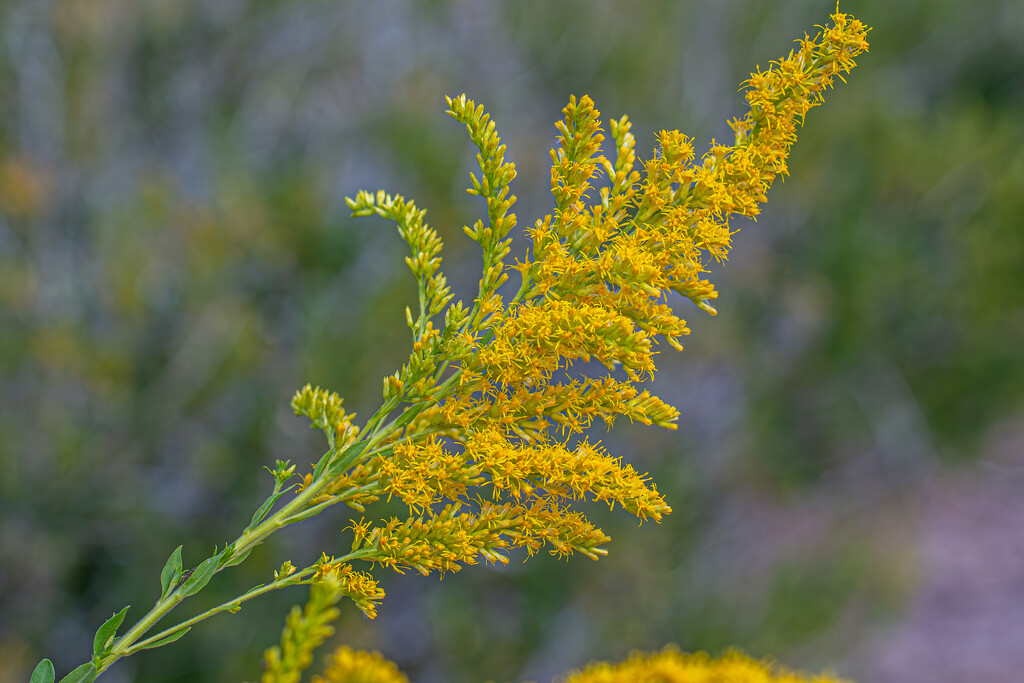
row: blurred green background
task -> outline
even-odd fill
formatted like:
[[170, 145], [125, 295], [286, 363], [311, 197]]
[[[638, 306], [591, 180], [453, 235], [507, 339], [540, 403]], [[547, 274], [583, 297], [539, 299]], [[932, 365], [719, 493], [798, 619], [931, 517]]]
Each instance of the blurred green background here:
[[[463, 192], [475, 157], [461, 127], [444, 115], [443, 95], [465, 92], [488, 107], [519, 169], [517, 210], [523, 227], [550, 210], [547, 152], [567, 96], [589, 93], [607, 117], [629, 113], [644, 157], [661, 128], [680, 128], [702, 144], [729, 136], [724, 121], [743, 112], [737, 86], [757, 64], [764, 66], [835, 9], [829, 1], [352, 2], [257, 0], [4, 0], [0, 19], [0, 682], [20, 682], [44, 655], [63, 673], [85, 660], [97, 625], [126, 603], [133, 622], [157, 596], [159, 566], [179, 543], [189, 565], [237, 534], [271, 485], [263, 466], [281, 457], [311, 463], [323, 445], [287, 407], [292, 392], [308, 380], [336, 390], [364, 418], [378, 405], [381, 379], [409, 353], [403, 309], [414, 293], [395, 231], [382, 221], [349, 219], [343, 197], [381, 187], [416, 199], [446, 240], [445, 269], [461, 297], [472, 296], [480, 256], [460, 231], [482, 208]], [[738, 223], [733, 259], [717, 272], [719, 317], [686, 311], [694, 332], [684, 354], [665, 351], [655, 391], [684, 411], [676, 433], [619, 424], [603, 443], [651, 475], [676, 511], [661, 526], [592, 508], [613, 541], [603, 561], [541, 557], [500, 569], [478, 566], [444, 579], [379, 574], [389, 595], [372, 623], [347, 604], [334, 642], [381, 649], [417, 681], [546, 680], [575, 666], [673, 642], [686, 649], [738, 647], [801, 667], [830, 667], [862, 682], [1010, 681], [1024, 668], [1024, 231], [1024, 7], [1020, 0], [844, 0], [842, 8], [873, 26], [871, 49], [849, 80], [808, 116], [785, 183], [777, 183], [760, 221]], [[302, 589], [249, 603], [241, 614], [207, 621], [175, 645], [122, 661], [103, 677], [108, 681], [256, 681], [289, 606], [306, 598]], [[336, 510], [264, 545], [242, 567], [222, 573], [195, 602], [209, 606], [263, 580], [286, 558], [301, 563], [346, 549], [346, 511]]]

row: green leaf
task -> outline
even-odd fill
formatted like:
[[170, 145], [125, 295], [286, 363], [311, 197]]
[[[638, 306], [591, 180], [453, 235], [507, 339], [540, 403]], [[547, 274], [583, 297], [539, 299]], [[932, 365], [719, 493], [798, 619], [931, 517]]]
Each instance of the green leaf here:
[[182, 547], [180, 544], [166, 562], [161, 572], [161, 598], [165, 597], [169, 592], [171, 588], [181, 576], [183, 567], [182, 562]]
[[[222, 567], [234, 550], [236, 542], [232, 542], [226, 545], [224, 549], [218, 553], [219, 561], [218, 567]], [[215, 551], [216, 553], [216, 546]]]
[[191, 629], [191, 625], [177, 632], [138, 649], [141, 650], [156, 648], [174, 642], [184, 636]]
[[97, 631], [94, 638], [94, 655], [97, 656], [101, 655], [106, 651], [108, 642], [113, 638], [124, 619], [126, 614], [130, 607], [130, 605], [124, 608], [119, 612], [115, 614], [101, 625]]
[[252, 546], [240, 555], [232, 559], [223, 565], [225, 567], [229, 567], [237, 565], [243, 562], [249, 555], [252, 551], [255, 546]]
[[332, 447], [329, 451], [324, 454], [315, 467], [312, 477], [313, 482], [318, 480], [328, 462], [335, 453], [335, 449]]
[[361, 441], [351, 445], [333, 462], [328, 470], [328, 476], [335, 476], [346, 470], [362, 453], [368, 445], [368, 441]]
[[290, 524], [298, 522], [314, 517], [324, 510], [318, 507], [315, 507], [311, 509], [307, 509], [288, 517], [285, 521], [286, 524]]
[[55, 679], [55, 672], [51, 660], [44, 659], [38, 663], [33, 672], [29, 683], [53, 683]]
[[405, 426], [418, 416], [425, 406], [421, 404], [422, 405], [413, 405], [408, 408], [397, 418], [391, 426], [392, 429], [396, 430]]
[[61, 679], [60, 683], [91, 683], [97, 678], [97, 672], [94, 664], [91, 662], [82, 665], [73, 670], [63, 678]]
[[181, 597], [187, 597], [199, 592], [207, 584], [218, 569], [219, 555], [216, 555], [205, 560], [193, 570], [181, 588]]
[[274, 504], [286, 492], [275, 490], [254, 514], [250, 524], [246, 529], [252, 529], [260, 522], [263, 520]]

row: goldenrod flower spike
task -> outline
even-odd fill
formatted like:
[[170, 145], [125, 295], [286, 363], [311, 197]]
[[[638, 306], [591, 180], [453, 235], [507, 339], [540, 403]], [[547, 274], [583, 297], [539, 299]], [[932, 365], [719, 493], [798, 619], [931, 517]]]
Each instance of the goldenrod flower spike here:
[[471, 173], [471, 187], [467, 191], [486, 200], [488, 226], [478, 219], [472, 228], [464, 227], [465, 233], [482, 246], [485, 261], [477, 300], [486, 300], [508, 279], [504, 271], [503, 258], [508, 254], [511, 242], [506, 236], [517, 223], [516, 215], [509, 212], [517, 198], [509, 192], [509, 185], [516, 175], [515, 165], [504, 160], [505, 147], [497, 134], [495, 124], [485, 112], [482, 105], [477, 105], [463, 94], [456, 98], [446, 98], [449, 108], [448, 113], [452, 118], [465, 124], [471, 140], [479, 150], [477, 158], [481, 171], [481, 179]]

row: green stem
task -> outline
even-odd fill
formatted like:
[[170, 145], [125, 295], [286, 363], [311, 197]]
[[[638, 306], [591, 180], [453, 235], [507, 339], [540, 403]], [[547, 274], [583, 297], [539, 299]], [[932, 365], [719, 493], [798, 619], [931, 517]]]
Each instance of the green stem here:
[[221, 563], [222, 567], [229, 564], [231, 560], [241, 556], [262, 542], [274, 532], [287, 525], [287, 518], [302, 508], [305, 504], [319, 493], [329, 482], [325, 476], [318, 481], [313, 482], [279, 510], [254, 528], [243, 532], [232, 545], [232, 554]]
[[[254, 528], [244, 531], [230, 546], [232, 550], [231, 555], [220, 558], [218, 572], [262, 542], [273, 533], [290, 523], [290, 518], [299, 512], [331, 482], [327, 477], [323, 477], [306, 488], [280, 509]], [[147, 614], [119, 639], [98, 668], [97, 673], [102, 672], [119, 659], [139, 649], [134, 647], [141, 637], [188, 596], [182, 594], [180, 587], [168, 595], [160, 599]]]
[[[213, 608], [140, 641], [125, 650], [123, 656], [127, 656], [146, 648], [159, 641], [205, 620], [220, 612], [229, 611], [235, 611], [242, 603], [260, 595], [282, 588], [302, 584], [308, 576], [316, 572], [318, 565], [311, 566], [280, 578], [269, 584], [255, 587], [244, 593]], [[376, 548], [365, 548], [336, 559], [335, 562], [348, 562], [352, 560], [366, 558], [376, 553]]]
[[347, 490], [344, 494], [340, 494], [332, 497], [328, 500], [312, 506], [302, 513], [305, 516], [315, 516], [325, 509], [338, 503], [345, 502], [349, 499], [360, 493], [370, 493], [375, 494], [381, 490], [379, 482], [374, 482]]
[[283, 577], [269, 584], [258, 586], [232, 599], [191, 618], [181, 622], [154, 635], [139, 641], [124, 650], [121, 656], [128, 656], [138, 651], [145, 649], [158, 641], [200, 622], [222, 611], [232, 611], [235, 607], [252, 598], [279, 588], [299, 583], [307, 576], [315, 571], [315, 567], [310, 567], [295, 573], [287, 577]]
[[[136, 641], [150, 629], [164, 616], [186, 598], [180, 594], [180, 588], [157, 602], [144, 617], [137, 622], [125, 635], [119, 638], [113, 649], [104, 659], [97, 668], [96, 674], [102, 673], [119, 659], [125, 655], [124, 650]], [[125, 648], [121, 647], [124, 643], [128, 644]]]

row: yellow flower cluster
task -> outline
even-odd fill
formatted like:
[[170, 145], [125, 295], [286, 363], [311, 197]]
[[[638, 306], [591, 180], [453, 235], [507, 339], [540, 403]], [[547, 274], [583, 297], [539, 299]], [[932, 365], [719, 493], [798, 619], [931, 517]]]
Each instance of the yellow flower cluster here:
[[409, 683], [408, 679], [393, 662], [386, 659], [378, 652], [370, 652], [354, 650], [344, 645], [331, 654], [326, 668], [322, 676], [315, 676], [312, 683]]
[[[713, 312], [707, 301], [718, 296], [711, 284], [699, 278], [707, 265], [707, 257], [724, 260], [730, 247], [729, 215], [756, 217], [775, 176], [786, 173], [786, 159], [807, 110], [821, 103], [824, 91], [856, 65], [853, 58], [867, 49], [866, 27], [848, 14], [832, 14], [834, 25], [816, 36], [799, 41], [799, 47], [766, 71], [753, 73], [746, 84], [746, 97], [751, 108], [747, 116], [730, 122], [737, 138], [731, 147], [713, 142], [700, 164], [691, 164], [695, 156], [691, 139], [677, 131], [664, 131], [658, 135], [658, 153], [646, 164], [644, 181], [634, 169], [634, 141], [626, 117], [610, 123], [617, 157], [614, 164], [599, 153], [602, 136], [598, 113], [589, 98], [571, 99], [560, 127], [562, 148], [553, 152], [552, 188], [556, 199], [556, 215], [537, 222], [533, 232], [535, 260], [520, 264], [520, 269], [533, 284], [530, 294], [544, 293], [576, 304], [600, 306], [626, 316], [650, 337], [661, 335], [674, 347], [687, 331], [683, 323], [658, 301], [664, 291], [677, 291]], [[600, 202], [588, 207], [583, 200], [602, 169], [612, 184], [600, 190]]]
[[549, 298], [542, 298], [518, 306], [494, 328], [493, 339], [479, 351], [478, 362], [488, 378], [506, 386], [518, 386], [529, 380], [531, 385], [549, 380], [554, 372], [572, 364], [575, 359], [588, 361], [595, 357], [611, 368], [622, 366], [631, 380], [649, 379], [654, 373], [652, 340], [645, 332], [637, 330], [632, 320], [604, 306]]
[[[379, 467], [383, 459], [377, 458], [357, 465], [331, 479], [318, 495], [310, 501], [314, 504], [338, 503], [342, 502], [361, 512], [365, 512], [366, 506], [378, 500], [381, 488]], [[299, 487], [304, 489], [314, 481], [311, 473], [305, 475]]]
[[705, 653], [685, 654], [671, 647], [656, 654], [634, 653], [627, 661], [615, 664], [602, 662], [593, 664], [581, 671], [570, 674], [560, 683], [844, 683], [840, 679], [825, 675], [815, 676], [788, 671], [769, 662], [755, 660], [741, 653], [733, 651], [720, 658], [713, 658]]
[[[413, 202], [381, 192], [362, 192], [347, 202], [355, 215], [376, 215], [394, 221], [411, 251], [406, 261], [419, 286], [418, 314], [405, 310], [413, 341], [409, 362], [384, 381], [384, 404], [359, 433], [333, 393], [307, 386], [296, 396], [292, 407], [326, 432], [332, 449], [301, 484], [311, 510], [342, 501], [361, 511], [378, 497], [397, 498], [407, 505], [410, 516], [354, 523], [353, 557], [399, 570], [450, 572], [483, 560], [504, 563], [513, 549], [600, 557], [608, 537], [571, 506], [588, 498], [619, 506], [642, 519], [659, 520], [672, 510], [646, 476], [581, 437], [597, 418], [610, 427], [617, 416], [674, 429], [678, 411], [638, 386], [656, 373], [655, 357], [661, 340], [677, 350], [690, 330], [669, 303], [674, 292], [713, 314], [714, 285], [702, 278], [713, 260], [726, 259], [731, 244], [730, 216], [756, 217], [776, 176], [786, 173], [786, 159], [804, 116], [867, 47], [865, 25], [836, 11], [832, 26], [801, 40], [788, 56], [752, 74], [745, 86], [750, 113], [730, 122], [736, 136], [733, 145], [712, 144], [698, 161], [692, 139], [675, 130], [658, 133], [655, 157], [638, 167], [631, 125], [626, 116], [609, 121], [612, 156], [604, 155], [605, 132], [592, 99], [570, 97], [551, 157], [552, 214], [534, 222], [530, 256], [514, 265], [505, 265], [516, 220], [510, 186], [516, 172], [487, 113], [464, 95], [448, 100], [450, 116], [463, 124], [478, 151], [479, 175], [471, 174], [470, 193], [485, 200], [487, 218], [463, 229], [483, 250], [483, 271], [472, 307], [455, 302], [441, 270], [441, 239]], [[602, 363], [608, 374], [590, 376], [571, 368], [576, 361]], [[522, 280], [515, 294], [497, 291], [516, 272]]]
[[314, 587], [321, 586], [341, 596], [349, 597], [365, 616], [371, 619], [375, 618], [377, 614], [377, 605], [385, 595], [371, 575], [365, 572], [354, 570], [350, 564], [342, 562], [336, 562], [325, 554], [322, 558], [317, 571], [312, 580]]
[[509, 495], [517, 502], [534, 498], [583, 500], [587, 494], [612, 506], [617, 503], [641, 519], [652, 518], [659, 520], [671, 511], [652, 485], [631, 467], [583, 440], [570, 449], [563, 445], [544, 442], [510, 444], [503, 433], [493, 429], [476, 433], [467, 439], [465, 448], [458, 450], [446, 449], [442, 440], [430, 436], [423, 445], [405, 441], [394, 445], [394, 457], [379, 462], [386, 493], [399, 496], [412, 510], [425, 509], [439, 499], [460, 500], [472, 486], [490, 486], [493, 500], [499, 500]]
[[480, 558], [492, 563], [508, 563], [507, 550], [524, 547], [531, 556], [547, 544], [553, 554], [567, 556], [577, 551], [595, 559], [607, 552], [601, 546], [610, 539], [578, 513], [551, 500], [541, 498], [519, 505], [508, 503], [497, 505], [480, 501], [476, 512], [462, 512], [462, 504], [449, 504], [439, 511], [402, 520], [392, 518], [384, 524], [374, 525], [364, 521], [353, 525], [354, 535], [353, 550], [372, 549], [369, 559], [404, 574], [404, 568], [412, 568], [424, 575], [436, 570], [441, 573], [459, 571], [463, 564], [477, 564]]
[[353, 423], [356, 414], [346, 413], [342, 407], [343, 399], [336, 393], [306, 384], [293, 398], [291, 404], [293, 411], [310, 419], [312, 427], [323, 430], [332, 447], [343, 448], [354, 442], [360, 430]]

